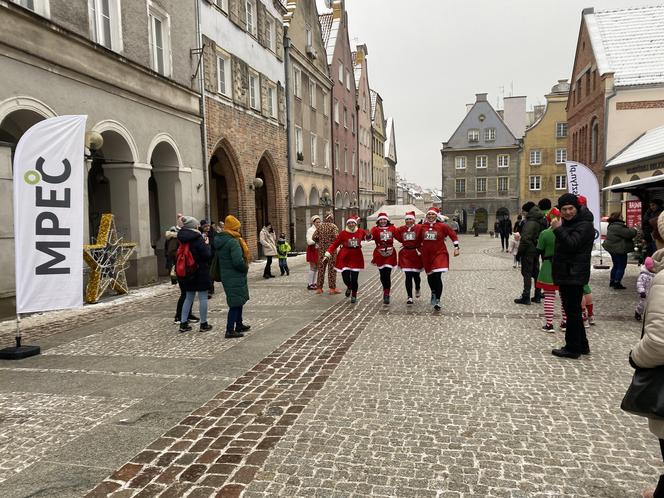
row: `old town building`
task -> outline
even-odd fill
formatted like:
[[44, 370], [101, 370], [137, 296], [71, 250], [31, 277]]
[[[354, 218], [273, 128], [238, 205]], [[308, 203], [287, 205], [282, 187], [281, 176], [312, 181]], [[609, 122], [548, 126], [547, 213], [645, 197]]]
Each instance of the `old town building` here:
[[502, 119], [487, 100], [487, 93], [476, 94], [476, 102], [467, 110], [467, 114], [449, 140], [443, 143], [442, 153], [443, 195], [443, 210], [446, 214], [457, 216], [463, 229], [471, 228], [476, 222], [480, 232], [486, 232], [488, 227], [492, 227], [496, 219], [514, 216], [520, 212], [518, 195], [519, 193], [518, 174], [520, 143], [507, 126], [505, 122], [514, 122], [522, 118], [511, 118], [510, 107], [505, 109], [510, 119]]
[[331, 12], [319, 15], [323, 39], [326, 47], [327, 61], [330, 75], [333, 81], [332, 110], [332, 151], [335, 219], [338, 225], [344, 225], [347, 217], [358, 212], [358, 200], [359, 184], [357, 142], [357, 102], [354, 66], [348, 31], [348, 15], [345, 9], [345, 0], [333, 0]]
[[293, 211], [294, 235], [291, 245], [298, 250], [306, 250], [306, 232], [313, 214], [322, 215], [326, 206], [331, 206], [333, 187], [331, 161], [331, 137], [330, 101], [332, 87], [316, 4], [315, 0], [288, 0], [286, 19], [289, 56], [289, 65], [286, 69], [289, 79], [288, 87], [290, 114], [290, 142], [291, 193], [293, 200]]
[[396, 192], [396, 180], [397, 176], [396, 172], [397, 158], [396, 142], [395, 135], [394, 119], [390, 117], [386, 122], [386, 137], [384, 154], [385, 162], [385, 166], [387, 170], [387, 179], [386, 186], [387, 196], [386, 203], [392, 205], [396, 204], [397, 197]]
[[[0, 127], [2, 192], [8, 193], [0, 199], [0, 212], [12, 213], [11, 158], [17, 142], [28, 128], [46, 118], [69, 114], [87, 115], [87, 129], [101, 134], [103, 145], [95, 150], [89, 150], [85, 193], [86, 241], [94, 240], [102, 213], [114, 213], [118, 231], [124, 239], [138, 243], [127, 276], [131, 285], [155, 282], [159, 273], [167, 272], [163, 258], [163, 231], [174, 224], [177, 211], [201, 216], [206, 212], [201, 139], [200, 99], [195, 75], [198, 59], [190, 52], [199, 46], [195, 2], [137, 0], [120, 4], [117, 0], [99, 1], [37, 0], [16, 2], [0, 2]], [[7, 272], [0, 285], [0, 304], [2, 315], [12, 309], [14, 292], [14, 251], [13, 226], [11, 220], [0, 227], [0, 262]]]
[[567, 191], [567, 180], [565, 163], [567, 156], [567, 122], [566, 107], [569, 90], [569, 85], [566, 80], [560, 80], [545, 97], [547, 102], [545, 110], [534, 123], [526, 129], [521, 157], [520, 180], [520, 198], [522, 203], [530, 200], [536, 202], [543, 198], [548, 198], [554, 201], [561, 195]]
[[[591, 8], [583, 11], [574, 61], [567, 115], [569, 140], [568, 145], [568, 157], [591, 167], [598, 177], [601, 187], [651, 175], [649, 172], [628, 172], [626, 167], [613, 166], [605, 170], [606, 164], [642, 134], [664, 122], [664, 32], [664, 5], [596, 12]], [[604, 210], [617, 207], [622, 199], [621, 194], [615, 194], [610, 198], [604, 197]]]
[[269, 221], [276, 231], [288, 232], [288, 179], [284, 53], [282, 20], [287, 11], [281, 2], [269, 0], [219, 0], [212, 4], [202, 1], [201, 26], [204, 48], [206, 144], [208, 174], [200, 185], [209, 184], [210, 213], [213, 220], [223, 220], [228, 213], [237, 216], [243, 225], [243, 232], [254, 256], [259, 255], [258, 232]]
[[369, 215], [374, 214], [373, 189], [373, 173], [372, 168], [373, 160], [372, 145], [371, 94], [368, 73], [368, 51], [366, 45], [359, 45], [354, 55], [355, 61], [355, 75], [358, 110], [358, 143], [359, 191], [360, 216], [364, 222]]
[[372, 163], [373, 193], [375, 209], [378, 209], [387, 202], [387, 188], [388, 174], [385, 162], [385, 146], [386, 136], [383, 103], [380, 94], [372, 89], [371, 92], [371, 107], [372, 125], [371, 129], [372, 139]]

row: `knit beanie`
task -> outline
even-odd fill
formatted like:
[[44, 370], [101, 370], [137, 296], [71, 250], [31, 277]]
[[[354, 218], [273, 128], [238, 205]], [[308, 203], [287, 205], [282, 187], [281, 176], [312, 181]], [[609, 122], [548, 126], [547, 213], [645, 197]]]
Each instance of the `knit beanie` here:
[[196, 218], [189, 216], [184, 216], [181, 218], [182, 222], [182, 227], [185, 228], [195, 230], [199, 227], [200, 223], [199, 222]]
[[527, 213], [534, 207], [536, 206], [534, 202], [530, 201], [528, 202], [526, 202], [522, 207], [522, 211], [526, 212]]
[[570, 205], [574, 206], [578, 210], [581, 206], [576, 195], [570, 193], [566, 193], [559, 197], [558, 202], [558, 209], [562, 209], [563, 206]]
[[654, 262], [652, 258], [653, 257], [646, 257], [644, 263], [644, 265], [647, 270], [652, 272], [654, 266]]

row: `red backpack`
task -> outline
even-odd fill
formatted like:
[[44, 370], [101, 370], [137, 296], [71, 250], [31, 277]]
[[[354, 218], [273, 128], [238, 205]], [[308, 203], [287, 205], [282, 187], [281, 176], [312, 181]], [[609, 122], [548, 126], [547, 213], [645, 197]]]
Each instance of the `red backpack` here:
[[183, 279], [190, 277], [196, 273], [198, 266], [190, 250], [188, 242], [181, 242], [177, 251], [175, 268], [177, 277]]

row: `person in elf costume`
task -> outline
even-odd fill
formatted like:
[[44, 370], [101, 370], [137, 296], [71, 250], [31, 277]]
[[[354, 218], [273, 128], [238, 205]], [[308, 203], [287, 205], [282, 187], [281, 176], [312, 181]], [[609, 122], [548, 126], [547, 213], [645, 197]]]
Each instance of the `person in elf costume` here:
[[398, 231], [396, 227], [390, 223], [389, 216], [385, 213], [381, 212], [378, 216], [376, 225], [369, 231], [368, 240], [372, 240], [376, 243], [371, 263], [378, 267], [383, 291], [383, 304], [390, 304], [391, 276], [392, 269], [397, 266], [397, 254], [393, 244], [398, 235]]
[[405, 214], [405, 224], [399, 227], [395, 236], [402, 246], [398, 256], [398, 265], [403, 271], [405, 275], [405, 283], [407, 295], [407, 305], [413, 305], [413, 281], [415, 284], [415, 297], [419, 299], [420, 295], [421, 282], [420, 273], [423, 269], [422, 257], [420, 253], [421, 239], [421, 226], [415, 223], [416, 218], [414, 210]]
[[440, 311], [441, 308], [440, 303], [443, 288], [442, 277], [442, 273], [449, 271], [449, 256], [445, 242], [445, 238], [448, 237], [453, 241], [454, 247], [454, 256], [457, 257], [460, 253], [458, 238], [456, 233], [446, 224], [438, 221], [439, 209], [435, 207], [431, 207], [427, 212], [425, 220], [421, 227], [421, 253], [424, 268], [427, 274], [427, 280], [432, 292], [431, 301], [435, 311]]
[[[336, 261], [335, 265], [336, 271], [341, 273], [343, 281], [347, 288], [345, 293], [346, 297], [351, 297], [351, 303], [357, 302], [358, 282], [359, 273], [364, 267], [364, 258], [361, 247], [362, 241], [367, 238], [367, 233], [362, 229], [358, 227], [359, 218], [356, 216], [350, 216], [346, 222], [346, 228], [341, 231], [325, 252], [326, 259], [332, 259], [336, 254]], [[337, 255], [337, 248], [341, 248], [340, 249]]]
[[[536, 282], [536, 288], [542, 290], [544, 297], [544, 303], [545, 323], [542, 327], [542, 330], [553, 333], [555, 329], [553, 325], [556, 293], [558, 290], [558, 286], [554, 284], [552, 273], [552, 263], [555, 247], [555, 235], [550, 227], [541, 232], [538, 238], [537, 250], [542, 259], [542, 263], [540, 267]], [[547, 222], [550, 224], [552, 220], [561, 218], [558, 208], [550, 208], [546, 216]], [[562, 313], [562, 323], [566, 322], [565, 312], [561, 305]]]

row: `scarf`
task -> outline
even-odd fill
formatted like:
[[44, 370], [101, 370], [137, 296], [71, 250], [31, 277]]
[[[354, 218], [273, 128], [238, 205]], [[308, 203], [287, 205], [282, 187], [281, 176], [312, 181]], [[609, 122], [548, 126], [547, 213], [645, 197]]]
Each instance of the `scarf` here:
[[249, 264], [251, 261], [251, 254], [248, 246], [246, 242], [242, 237], [239, 231], [241, 225], [238, 219], [230, 215], [225, 218], [224, 224], [224, 232], [228, 234], [234, 238], [239, 242], [243, 252], [243, 256], [246, 263]]

